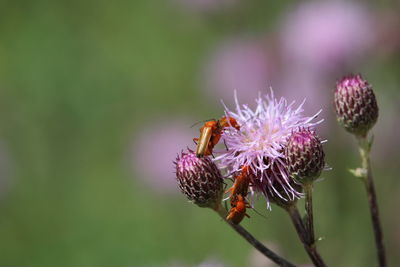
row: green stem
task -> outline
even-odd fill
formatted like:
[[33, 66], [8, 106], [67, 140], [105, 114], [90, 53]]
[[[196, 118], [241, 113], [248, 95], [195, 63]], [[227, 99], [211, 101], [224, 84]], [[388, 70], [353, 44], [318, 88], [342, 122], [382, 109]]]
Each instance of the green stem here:
[[271, 260], [277, 264], [277, 265], [285, 267], [296, 267], [296, 266], [269, 249], [260, 242], [254, 237], [245, 229], [242, 226], [238, 225], [226, 220], [227, 212], [220, 204], [215, 210], [225, 222], [229, 224], [235, 231], [245, 239], [255, 248], [264, 255]]
[[375, 189], [373, 179], [370, 161], [370, 151], [371, 145], [368, 141], [366, 136], [358, 137], [358, 141], [360, 154], [362, 161], [362, 167], [363, 171], [362, 180], [366, 189], [371, 217], [373, 227], [378, 259], [379, 265], [381, 267], [386, 267], [387, 265], [384, 245], [383, 240], [383, 234], [381, 225], [380, 220], [377, 198]]
[[285, 209], [288, 213], [290, 217], [298, 235], [307, 253], [312, 261], [316, 267], [326, 267], [326, 265], [322, 258], [317, 250], [317, 249], [314, 242], [310, 242], [311, 238], [310, 239], [310, 234], [307, 230], [307, 229], [304, 225], [297, 207], [296, 204], [292, 204], [285, 207], [284, 206]]
[[309, 234], [309, 243], [314, 246], [315, 242], [314, 223], [313, 216], [313, 212], [312, 195], [313, 187], [312, 183], [307, 183], [309, 184], [304, 185], [305, 195], [306, 195], [305, 204], [305, 208], [307, 216], [307, 230]]

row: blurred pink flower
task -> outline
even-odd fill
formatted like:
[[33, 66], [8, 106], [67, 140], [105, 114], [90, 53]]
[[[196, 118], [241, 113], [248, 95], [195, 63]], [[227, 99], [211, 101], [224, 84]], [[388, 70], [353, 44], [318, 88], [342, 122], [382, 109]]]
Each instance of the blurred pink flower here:
[[150, 125], [143, 127], [143, 131], [135, 138], [132, 151], [133, 153], [135, 177], [142, 179], [153, 190], [165, 193], [175, 193], [180, 194], [175, 178], [173, 161], [175, 160], [177, 153], [189, 146], [194, 149], [193, 137], [198, 136], [198, 128], [189, 128], [194, 123], [188, 120], [170, 119], [153, 121]]
[[205, 64], [204, 71], [205, 89], [212, 99], [218, 101], [222, 98], [228, 104], [233, 104], [232, 99], [233, 91], [236, 90], [238, 96], [244, 103], [253, 102], [259, 92], [267, 89], [271, 84], [276, 71], [275, 62], [272, 54], [270, 54], [263, 42], [259, 41], [244, 39], [238, 39], [234, 40], [228, 40], [219, 45], [210, 54]]
[[305, 98], [307, 100], [304, 106], [305, 113], [314, 113], [322, 108], [322, 110], [319, 116], [325, 119], [325, 122], [317, 126], [318, 132], [324, 137], [330, 128], [329, 122], [333, 121], [337, 122], [332, 111], [333, 106], [332, 101], [332, 94], [335, 84], [333, 81], [331, 84], [327, 78], [316, 71], [308, 69], [295, 68], [287, 65], [287, 68], [281, 73], [280, 82], [276, 87], [276, 91], [279, 96], [283, 96], [290, 101], [302, 102]]
[[310, 68], [328, 70], [335, 69], [349, 63], [361, 56], [373, 43], [375, 35], [371, 29], [374, 23], [373, 19], [365, 7], [360, 4], [342, 1], [313, 1], [300, 4], [297, 9], [289, 13], [282, 27], [281, 36], [285, 52], [286, 60], [290, 64], [299, 64], [305, 68]]

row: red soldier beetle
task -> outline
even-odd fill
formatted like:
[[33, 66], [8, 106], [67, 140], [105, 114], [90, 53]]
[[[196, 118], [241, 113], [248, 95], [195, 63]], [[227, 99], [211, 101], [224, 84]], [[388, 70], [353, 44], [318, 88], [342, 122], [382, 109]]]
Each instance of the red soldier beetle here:
[[211, 155], [214, 147], [220, 140], [223, 129], [230, 126], [240, 131], [240, 127], [235, 119], [231, 117], [224, 116], [219, 120], [213, 120], [205, 122], [204, 126], [200, 128], [200, 137], [192, 139], [197, 143], [196, 156], [201, 157]]
[[230, 209], [229, 213], [226, 218], [226, 220], [230, 221], [235, 224], [239, 224], [243, 219], [245, 216], [250, 218], [250, 217], [246, 212], [246, 208], [251, 208], [251, 207], [247, 202], [242, 195], [238, 194], [235, 198], [235, 199], [231, 201], [232, 208]]

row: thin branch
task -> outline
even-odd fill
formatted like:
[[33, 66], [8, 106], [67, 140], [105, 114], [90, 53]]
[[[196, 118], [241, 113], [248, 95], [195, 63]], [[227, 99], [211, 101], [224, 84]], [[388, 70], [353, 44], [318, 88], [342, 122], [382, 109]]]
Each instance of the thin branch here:
[[307, 229], [304, 225], [299, 212], [296, 205], [294, 204], [293, 204], [286, 207], [285, 208], [289, 215], [295, 228], [300, 240], [303, 244], [304, 247], [310, 258], [316, 267], [326, 267], [326, 265], [322, 258], [318, 252], [315, 245], [315, 242], [311, 242], [310, 234], [307, 230]]
[[220, 215], [223, 220], [227, 223], [240, 235], [245, 239], [255, 248], [264, 255], [278, 265], [284, 267], [296, 267], [296, 266], [269, 249], [260, 242], [254, 237], [245, 229], [242, 226], [238, 225], [226, 220], [227, 211], [221, 206], [214, 210]]
[[312, 195], [313, 187], [312, 183], [308, 184], [307, 184], [304, 186], [306, 198], [305, 201], [305, 208], [307, 216], [307, 231], [309, 235], [309, 244], [314, 244], [315, 242], [314, 223], [313, 216], [313, 212]]
[[383, 235], [378, 208], [378, 205], [376, 193], [374, 185], [371, 167], [370, 160], [370, 149], [371, 145], [368, 141], [366, 137], [358, 137], [358, 141], [360, 154], [362, 160], [363, 176], [361, 177], [366, 189], [367, 193], [369, 206], [371, 217], [374, 233], [376, 247], [379, 265], [381, 267], [386, 267], [387, 265], [385, 250], [383, 240]]

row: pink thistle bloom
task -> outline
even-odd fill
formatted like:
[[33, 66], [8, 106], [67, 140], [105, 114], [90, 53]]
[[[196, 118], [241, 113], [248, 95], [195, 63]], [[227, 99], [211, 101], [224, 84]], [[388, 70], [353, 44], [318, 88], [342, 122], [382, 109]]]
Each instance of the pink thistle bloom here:
[[361, 4], [350, 1], [308, 1], [300, 4], [298, 8], [289, 13], [282, 27], [281, 34], [284, 48], [286, 52], [287, 60], [290, 64], [299, 64], [304, 68], [310, 68], [318, 70], [333, 71], [343, 68], [343, 65], [351, 64], [355, 60], [360, 59], [372, 46], [376, 40], [375, 32], [371, 29], [375, 23], [373, 18], [367, 8]]
[[231, 96], [235, 89], [242, 100], [250, 100], [254, 99], [259, 91], [267, 86], [266, 81], [274, 80], [277, 73], [276, 62], [277, 61], [274, 57], [274, 51], [270, 51], [262, 41], [249, 38], [242, 38], [239, 37], [227, 40], [217, 46], [210, 54], [207, 58], [205, 63], [203, 77], [200, 78], [205, 81], [204, 88], [206, 92], [213, 100], [218, 99], [225, 99]]
[[240, 131], [231, 129], [226, 131], [222, 135], [228, 149], [216, 158], [222, 168], [227, 168], [228, 172], [232, 173], [240, 171], [243, 166], [250, 166], [253, 175], [251, 175], [252, 192], [257, 192], [261, 193], [266, 197], [268, 206], [271, 199], [278, 197], [284, 201], [292, 201], [301, 197], [302, 194], [295, 189], [296, 186], [290, 178], [286, 167], [284, 151], [288, 138], [293, 131], [301, 127], [313, 127], [324, 120], [314, 122], [320, 111], [312, 116], [307, 116], [303, 115], [303, 108], [304, 100], [300, 105], [295, 108], [295, 101], [289, 104], [285, 98], [276, 99], [271, 89], [271, 94], [264, 96], [259, 95], [256, 101], [257, 106], [254, 111], [246, 105], [240, 105], [235, 94], [236, 111], [232, 111], [225, 106], [226, 115], [234, 118], [240, 126]]
[[[131, 157], [133, 157], [133, 164], [132, 168], [135, 177], [142, 180], [150, 189], [158, 193], [169, 194], [173, 194], [177, 193], [175, 179], [175, 175], [171, 167], [171, 162], [176, 156], [176, 152], [188, 144], [193, 143], [192, 138], [199, 133], [194, 129], [190, 129], [190, 125], [192, 124], [192, 120], [184, 118], [179, 118], [172, 120], [168, 118], [161, 118], [162, 119], [152, 121], [151, 125], [144, 125], [138, 135], [135, 136], [131, 149]], [[154, 155], [158, 155], [157, 164], [154, 164]]]

